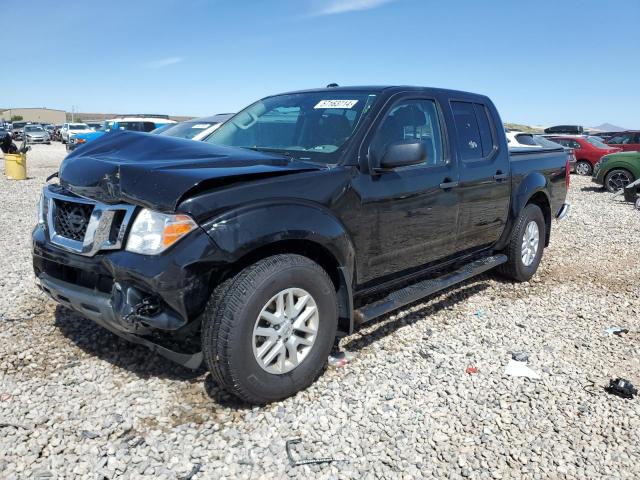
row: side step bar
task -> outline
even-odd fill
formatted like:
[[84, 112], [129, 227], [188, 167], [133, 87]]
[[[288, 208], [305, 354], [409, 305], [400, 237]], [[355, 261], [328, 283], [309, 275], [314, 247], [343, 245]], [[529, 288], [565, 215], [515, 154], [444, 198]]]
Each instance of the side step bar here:
[[355, 312], [354, 319], [356, 324], [362, 324], [444, 289], [464, 281], [472, 277], [485, 272], [499, 265], [507, 262], [507, 255], [499, 254], [480, 259], [467, 264], [456, 270], [440, 277], [424, 280], [393, 292], [383, 299], [362, 307]]

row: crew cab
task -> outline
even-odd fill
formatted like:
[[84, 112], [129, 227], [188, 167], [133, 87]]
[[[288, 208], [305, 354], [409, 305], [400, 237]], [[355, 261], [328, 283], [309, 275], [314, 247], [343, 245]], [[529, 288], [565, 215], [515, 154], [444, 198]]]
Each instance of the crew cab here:
[[122, 130], [142, 132], [150, 132], [162, 126], [170, 124], [172, 125], [176, 123], [174, 120], [171, 120], [167, 117], [155, 117], [133, 116], [115, 118], [104, 122], [101, 129], [95, 131], [85, 132], [84, 134], [74, 135], [67, 146], [67, 150], [71, 151], [80, 146], [97, 139], [109, 132]]
[[185, 366], [196, 369], [204, 362], [219, 385], [250, 403], [261, 404], [285, 398], [310, 385], [322, 371], [336, 340], [370, 321], [493, 268], [514, 281], [525, 282], [535, 274], [549, 240], [553, 218], [564, 218], [570, 209], [565, 200], [570, 179], [566, 153], [561, 149], [521, 149], [510, 154], [499, 114], [488, 97], [440, 88], [396, 87], [344, 87], [302, 91], [266, 97], [236, 114], [203, 142], [128, 131], [106, 135], [69, 154], [61, 165], [57, 182], [45, 185], [32, 238], [33, 267], [40, 287], [56, 301], [130, 341], [141, 344]]

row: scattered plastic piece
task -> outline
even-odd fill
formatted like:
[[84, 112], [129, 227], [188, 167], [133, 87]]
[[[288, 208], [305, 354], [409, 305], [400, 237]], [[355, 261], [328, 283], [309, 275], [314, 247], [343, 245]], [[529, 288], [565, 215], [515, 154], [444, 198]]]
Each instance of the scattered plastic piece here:
[[512, 359], [519, 362], [528, 362], [529, 358], [528, 359], [528, 354], [523, 352], [513, 352], [512, 355]]
[[473, 314], [477, 317], [480, 318], [482, 318], [483, 317], [485, 313], [484, 310], [480, 309]]
[[179, 480], [191, 480], [202, 468], [202, 464], [199, 463], [194, 465], [192, 469], [187, 475], [183, 477], [179, 477]]
[[338, 351], [331, 354], [328, 359], [329, 365], [333, 367], [339, 368], [344, 366], [355, 358], [355, 354], [348, 351], [344, 350], [342, 351]]
[[605, 387], [605, 391], [610, 394], [618, 396], [622, 398], [632, 399], [639, 392], [632, 383], [625, 379], [619, 378], [614, 379], [616, 380], [610, 380], [608, 387]]
[[468, 366], [465, 371], [468, 374], [474, 374], [478, 373], [478, 371], [477, 367], [473, 366]]
[[83, 430], [81, 433], [82, 437], [88, 439], [94, 439], [98, 437], [99, 437], [99, 435], [93, 432], [87, 431], [88, 430]]
[[7, 401], [11, 399], [12, 397], [12, 395], [7, 393], [0, 395], [0, 401]]
[[629, 330], [625, 328], [613, 326], [606, 329], [605, 332], [606, 333], [610, 336], [615, 335], [620, 336], [623, 334], [629, 333]]
[[286, 452], [291, 466], [295, 467], [298, 466], [314, 464], [332, 463], [337, 462], [345, 462], [348, 460], [338, 460], [331, 457], [327, 457], [314, 459], [302, 459], [296, 460], [293, 456], [290, 446], [301, 443], [302, 439], [298, 438], [295, 439], [291, 439], [286, 441]]
[[504, 373], [507, 375], [519, 377], [525, 377], [533, 379], [539, 379], [541, 378], [540, 374], [529, 367], [526, 362], [518, 361], [512, 359], [508, 363]]

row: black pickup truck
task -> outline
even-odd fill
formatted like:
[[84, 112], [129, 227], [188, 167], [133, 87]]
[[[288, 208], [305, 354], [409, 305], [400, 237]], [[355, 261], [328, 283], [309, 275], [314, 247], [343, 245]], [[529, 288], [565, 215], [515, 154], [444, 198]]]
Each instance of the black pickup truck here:
[[290, 93], [264, 98], [241, 111], [203, 142], [132, 132], [111, 133], [74, 151], [62, 162], [57, 183], [46, 184], [39, 206], [39, 222], [33, 232], [33, 263], [39, 286], [56, 301], [129, 340], [144, 345], [188, 367], [197, 369], [204, 361], [219, 384], [248, 402], [260, 404], [284, 398], [310, 385], [322, 371], [336, 339], [353, 332], [361, 324], [493, 268], [516, 281], [526, 281], [534, 275], [550, 238], [552, 219], [565, 217], [570, 207], [565, 202], [569, 182], [568, 157], [561, 148], [527, 150], [509, 153], [501, 120], [492, 102], [486, 96], [440, 89], [408, 87], [340, 87]]

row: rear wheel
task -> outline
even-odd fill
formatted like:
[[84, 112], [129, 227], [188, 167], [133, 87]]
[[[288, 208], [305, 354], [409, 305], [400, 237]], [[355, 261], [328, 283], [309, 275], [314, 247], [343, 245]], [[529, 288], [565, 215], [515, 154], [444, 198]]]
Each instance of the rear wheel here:
[[338, 311], [335, 288], [327, 273], [314, 261], [299, 255], [276, 255], [262, 260], [248, 267], [218, 287], [209, 302], [203, 319], [202, 340], [205, 360], [214, 378], [219, 385], [249, 403], [263, 404], [289, 397], [312, 384], [324, 368], [336, 334]]
[[614, 169], [606, 174], [604, 181], [604, 185], [607, 191], [614, 193], [624, 189], [627, 185], [631, 183], [635, 180], [633, 175], [629, 171], [622, 169]]
[[546, 226], [543, 214], [540, 208], [534, 204], [529, 204], [522, 211], [511, 233], [510, 241], [505, 253], [508, 257], [508, 261], [497, 268], [502, 275], [520, 282], [528, 281], [536, 272], [541, 260], [544, 248], [546, 236]]
[[575, 169], [577, 174], [586, 176], [590, 176], [593, 172], [593, 168], [591, 164], [586, 161], [582, 160], [577, 162]]

